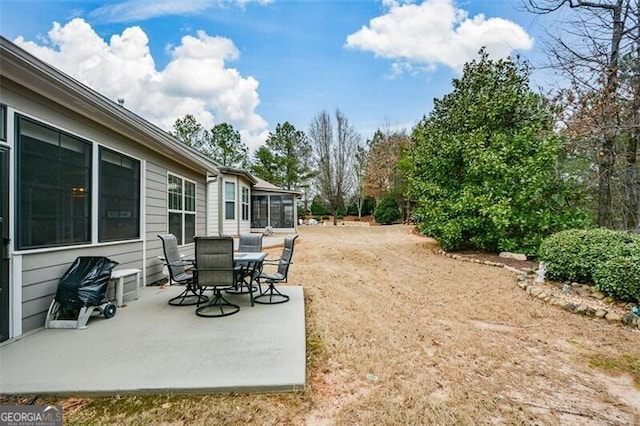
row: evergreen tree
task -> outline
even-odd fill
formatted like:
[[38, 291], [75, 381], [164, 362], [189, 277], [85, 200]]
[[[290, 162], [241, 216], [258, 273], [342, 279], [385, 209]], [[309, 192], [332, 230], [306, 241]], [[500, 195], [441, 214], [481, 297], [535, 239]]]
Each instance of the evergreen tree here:
[[256, 150], [252, 167], [252, 172], [259, 177], [276, 185], [288, 190], [301, 190], [307, 187], [312, 174], [310, 166], [311, 148], [309, 141], [305, 133], [297, 129], [289, 123], [277, 124], [274, 134], [270, 132], [265, 144]]
[[445, 249], [468, 247], [489, 250], [515, 250], [534, 255], [544, 236], [565, 228], [585, 225], [586, 215], [574, 207], [575, 192], [565, 177], [554, 173], [560, 150], [559, 138], [553, 131], [553, 114], [545, 100], [530, 90], [528, 84], [529, 73], [527, 66], [508, 59], [494, 61], [482, 49], [480, 60], [465, 64], [462, 78], [453, 80], [454, 91], [435, 101], [434, 110], [414, 128], [410, 150], [409, 184], [411, 197], [417, 204], [413, 214], [420, 231], [436, 238]]

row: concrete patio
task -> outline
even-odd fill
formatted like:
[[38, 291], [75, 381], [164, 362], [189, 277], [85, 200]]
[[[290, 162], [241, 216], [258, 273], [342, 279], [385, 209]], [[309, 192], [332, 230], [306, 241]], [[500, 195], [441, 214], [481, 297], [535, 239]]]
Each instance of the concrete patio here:
[[242, 306], [238, 314], [222, 318], [202, 318], [195, 315], [195, 307], [176, 307], [167, 305], [167, 300], [182, 290], [180, 286], [165, 287], [147, 287], [140, 290], [140, 298], [119, 309], [114, 318], [107, 320], [101, 316], [91, 317], [85, 330], [46, 329], [29, 334], [0, 345], [0, 392], [4, 394], [66, 394], [77, 395], [167, 392], [171, 393], [194, 392], [198, 393], [292, 391], [305, 387], [305, 324], [303, 288], [299, 286], [279, 286], [280, 290], [292, 297], [287, 304], [250, 306], [248, 295], [228, 295], [229, 299]]

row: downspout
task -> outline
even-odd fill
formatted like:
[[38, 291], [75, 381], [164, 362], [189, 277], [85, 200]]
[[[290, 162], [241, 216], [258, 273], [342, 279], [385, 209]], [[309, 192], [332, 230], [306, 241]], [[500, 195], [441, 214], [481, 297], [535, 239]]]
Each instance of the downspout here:
[[218, 189], [217, 187], [218, 195], [218, 235], [223, 235], [223, 210], [224, 202], [222, 198], [223, 194], [222, 187], [223, 189], [224, 181], [223, 177], [221, 174], [218, 184]]
[[[206, 181], [206, 218], [206, 235], [220, 235], [220, 205], [219, 201], [220, 193], [219, 189], [221, 178], [220, 174], [211, 175], [207, 174]], [[212, 197], [211, 195], [213, 191], [217, 192], [218, 202], [216, 206], [212, 201]], [[213, 211], [217, 214], [217, 223], [210, 219]], [[218, 229], [213, 229], [215, 225]]]
[[205, 181], [205, 195], [206, 193], [205, 202], [205, 212], [206, 222], [205, 233], [207, 236], [214, 235], [213, 225], [213, 221], [210, 219], [213, 212], [218, 212], [217, 207], [213, 205], [211, 192], [216, 190], [215, 184], [219, 181], [220, 177], [218, 174], [213, 175], [207, 174]]

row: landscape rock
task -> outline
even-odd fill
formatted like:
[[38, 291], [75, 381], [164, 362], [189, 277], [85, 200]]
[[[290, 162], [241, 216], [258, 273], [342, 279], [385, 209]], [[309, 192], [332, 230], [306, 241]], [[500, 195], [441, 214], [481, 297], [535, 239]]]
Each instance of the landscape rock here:
[[606, 314], [605, 319], [609, 322], [618, 322], [622, 320], [621, 316], [615, 313], [610, 312]]
[[634, 323], [637, 323], [637, 316], [630, 312], [624, 314], [621, 319], [624, 324], [627, 325], [634, 325]]
[[499, 255], [500, 257], [514, 259], [518, 260], [525, 261], [527, 260], [527, 256], [525, 254], [508, 252], [501, 252]]
[[574, 311], [575, 313], [579, 314], [586, 315], [586, 314], [588, 307], [586, 304], [579, 304]]

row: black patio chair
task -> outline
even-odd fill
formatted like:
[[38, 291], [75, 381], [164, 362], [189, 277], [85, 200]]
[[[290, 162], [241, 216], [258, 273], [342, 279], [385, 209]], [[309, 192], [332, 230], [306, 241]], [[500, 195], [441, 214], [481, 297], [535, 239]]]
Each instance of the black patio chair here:
[[195, 267], [193, 271], [195, 282], [201, 296], [205, 290], [213, 290], [213, 294], [208, 304], [196, 307], [196, 315], [204, 317], [221, 317], [235, 314], [240, 310], [240, 306], [232, 303], [223, 297], [221, 290], [231, 288], [236, 285], [241, 269], [242, 268], [234, 267], [233, 238], [229, 236], [219, 236], [215, 237], [195, 237]]
[[[292, 259], [295, 241], [298, 235], [287, 236], [284, 241], [284, 248], [280, 259], [272, 261], [266, 260], [262, 263], [265, 265], [277, 265], [277, 271], [273, 273], [262, 271], [257, 280], [260, 294], [254, 297], [254, 302], [262, 304], [273, 304], [284, 303], [289, 300], [289, 296], [280, 292], [275, 286], [277, 284], [287, 282], [287, 278], [289, 267], [292, 263]], [[268, 288], [262, 291], [261, 282], [263, 280], [268, 284]]]
[[162, 240], [165, 261], [169, 274], [170, 283], [175, 282], [185, 286], [184, 291], [177, 296], [170, 299], [168, 303], [173, 306], [193, 306], [208, 301], [207, 297], [199, 293], [193, 278], [193, 274], [186, 269], [186, 267], [193, 266], [193, 262], [183, 260], [178, 249], [177, 238], [172, 234], [157, 235]]

